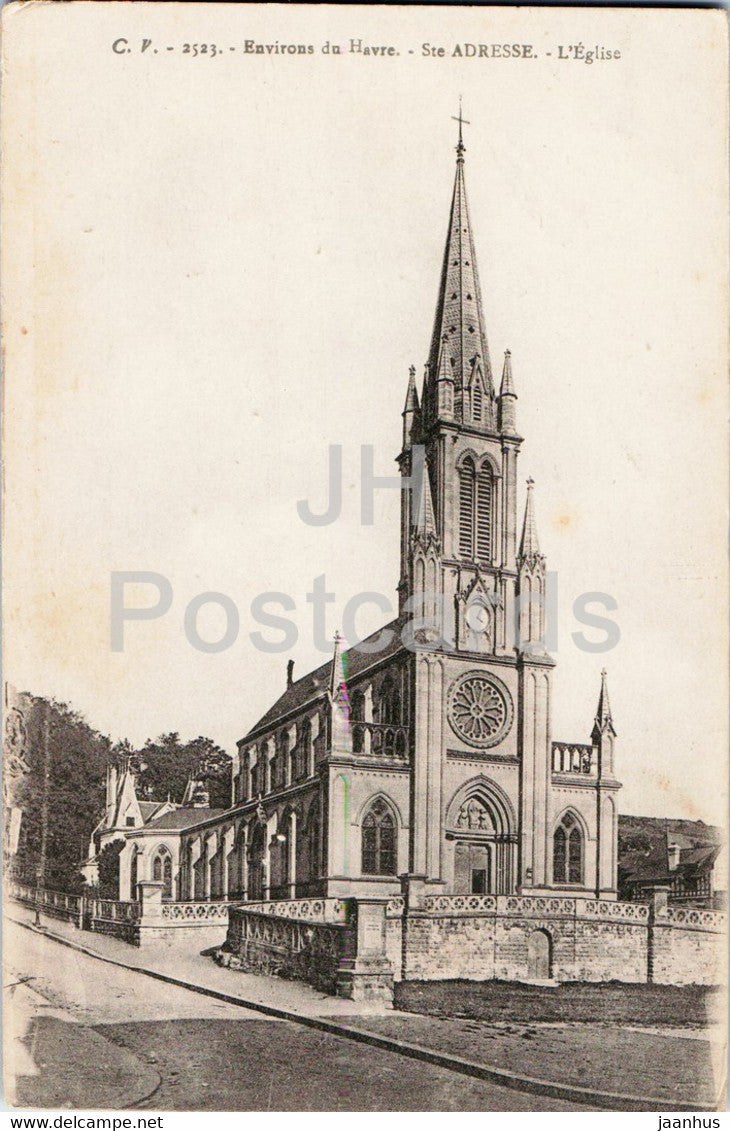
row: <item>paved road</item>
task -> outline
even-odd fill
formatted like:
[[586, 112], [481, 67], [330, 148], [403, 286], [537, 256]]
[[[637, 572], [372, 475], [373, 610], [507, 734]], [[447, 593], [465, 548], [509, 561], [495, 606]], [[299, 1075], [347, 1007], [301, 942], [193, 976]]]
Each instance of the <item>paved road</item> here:
[[22, 1032], [25, 1058], [17, 1062], [16, 1105], [35, 1107], [139, 1107], [154, 1110], [491, 1111], [582, 1110], [573, 1104], [523, 1094], [288, 1022], [273, 1019], [126, 971], [79, 953], [6, 920], [4, 985], [30, 977], [34, 980], [12, 990], [11, 1009]]

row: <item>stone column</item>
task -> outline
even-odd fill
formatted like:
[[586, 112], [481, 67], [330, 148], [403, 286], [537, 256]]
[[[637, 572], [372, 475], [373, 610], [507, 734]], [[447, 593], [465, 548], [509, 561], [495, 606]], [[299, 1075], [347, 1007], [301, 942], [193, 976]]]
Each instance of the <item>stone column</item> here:
[[228, 900], [229, 890], [229, 857], [234, 845], [235, 829], [234, 825], [226, 828], [221, 837], [221, 852], [222, 856], [221, 869], [221, 895], [224, 900]]
[[[215, 834], [211, 837], [206, 837], [205, 842], [204, 873], [204, 897], [208, 902], [212, 896], [212, 881], [213, 859], [215, 852], [215, 845], [216, 841]], [[211, 846], [213, 846], [213, 850], [211, 853]]]
[[308, 766], [308, 776], [314, 776], [316, 770], [315, 747], [315, 743], [319, 735], [319, 715], [315, 714], [310, 721], [310, 748], [308, 754], [309, 763]]
[[241, 828], [242, 835], [238, 836], [238, 850], [239, 854], [237, 863], [238, 875], [238, 898], [248, 899], [248, 851], [249, 845], [248, 840], [249, 826], [244, 823]]
[[665, 925], [668, 908], [668, 900], [671, 887], [667, 884], [654, 884], [648, 892], [649, 898], [649, 913], [647, 933], [647, 958], [646, 981], [652, 983], [656, 980], [657, 968], [671, 944], [670, 938], [671, 930], [667, 930]]
[[246, 750], [243, 757], [242, 763], [242, 767], [239, 780], [239, 793], [238, 802], [246, 802], [251, 796], [251, 754], [250, 750]]
[[430, 724], [433, 712], [429, 710], [429, 697], [431, 690], [430, 659], [424, 656], [416, 654], [415, 707], [414, 713], [415, 725], [413, 764], [411, 819], [411, 833], [412, 853], [407, 866], [419, 874], [427, 872], [428, 783], [428, 761], [431, 744], [433, 740]]
[[264, 848], [262, 862], [262, 897], [263, 901], [267, 901], [270, 896], [270, 845], [272, 834], [267, 821], [265, 831]]
[[292, 809], [289, 816], [289, 824], [287, 850], [288, 850], [288, 876], [289, 898], [294, 899], [296, 895], [296, 851], [297, 829], [297, 813]]
[[368, 724], [373, 723], [373, 696], [372, 685], [368, 684], [364, 691], [363, 700], [363, 720], [365, 724], [363, 740], [363, 754], [371, 754], [372, 733]]

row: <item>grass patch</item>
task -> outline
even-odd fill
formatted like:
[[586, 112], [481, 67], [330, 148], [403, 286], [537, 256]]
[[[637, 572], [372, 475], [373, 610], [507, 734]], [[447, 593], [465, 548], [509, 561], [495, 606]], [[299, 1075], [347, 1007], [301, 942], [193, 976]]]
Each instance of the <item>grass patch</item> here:
[[442, 981], [412, 981], [395, 983], [395, 1009], [432, 1016], [490, 1021], [521, 1021], [613, 1023], [676, 1027], [705, 1027], [723, 1009], [722, 992], [719, 988], [695, 985], [677, 986], [621, 983], [566, 982], [556, 986], [541, 986], [495, 980], [487, 981], [446, 980]]

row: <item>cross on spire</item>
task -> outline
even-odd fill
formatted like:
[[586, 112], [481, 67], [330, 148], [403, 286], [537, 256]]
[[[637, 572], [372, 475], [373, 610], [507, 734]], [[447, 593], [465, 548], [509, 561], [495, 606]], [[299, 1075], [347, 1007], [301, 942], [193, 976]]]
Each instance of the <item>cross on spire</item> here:
[[469, 121], [463, 118], [462, 113], [461, 97], [460, 95], [459, 104], [459, 112], [458, 116], [452, 116], [452, 120], [459, 122], [459, 136], [457, 148], [457, 153], [461, 158], [465, 151], [465, 147], [463, 143], [462, 128], [463, 124], [471, 124]]

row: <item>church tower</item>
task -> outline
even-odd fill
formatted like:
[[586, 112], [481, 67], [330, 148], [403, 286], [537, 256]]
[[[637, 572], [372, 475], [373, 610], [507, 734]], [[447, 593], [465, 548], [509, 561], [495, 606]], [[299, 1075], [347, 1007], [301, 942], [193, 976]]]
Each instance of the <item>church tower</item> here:
[[409, 612], [419, 608], [418, 594], [427, 592], [431, 607], [438, 607], [440, 636], [458, 649], [494, 655], [512, 655], [516, 644], [513, 613], [517, 583], [516, 542], [516, 461], [522, 439], [516, 429], [516, 398], [510, 352], [506, 351], [499, 395], [495, 391], [464, 175], [465, 147], [460, 133], [452, 200], [433, 330], [420, 403], [415, 386], [415, 372], [411, 370], [404, 412], [403, 449], [398, 461], [411, 489], [403, 491], [400, 583], [401, 609], [410, 598]]
[[411, 369], [403, 414], [403, 447], [398, 461], [405, 484], [402, 492], [400, 614], [411, 622], [415, 660], [412, 869], [449, 890], [504, 893], [548, 884], [550, 744], [548, 727], [551, 660], [544, 652], [545, 559], [539, 551], [531, 480], [521, 542], [517, 546], [517, 461], [522, 439], [517, 430], [515, 384], [510, 350], [505, 351], [498, 393], [491, 362], [465, 179], [465, 149], [459, 120], [456, 171], [432, 335], [420, 399]]

